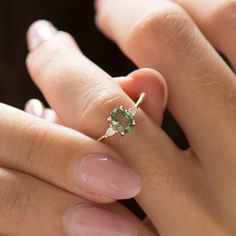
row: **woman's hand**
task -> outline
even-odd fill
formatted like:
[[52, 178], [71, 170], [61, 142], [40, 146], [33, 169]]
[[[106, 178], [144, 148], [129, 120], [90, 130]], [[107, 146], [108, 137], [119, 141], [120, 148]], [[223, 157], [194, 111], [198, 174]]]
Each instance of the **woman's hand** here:
[[[234, 185], [236, 158], [236, 151], [234, 142], [236, 133], [235, 121], [236, 85], [235, 75], [220, 57], [202, 34], [183, 8], [173, 2], [161, 0], [108, 0], [100, 0], [97, 7], [98, 11], [97, 21], [100, 27], [111, 38], [116, 41], [128, 56], [141, 67], [151, 67], [160, 71], [166, 78], [170, 93], [168, 107], [184, 130], [192, 147], [186, 151], [179, 150], [159, 127], [162, 119], [165, 93], [159, 89], [158, 99], [152, 102], [152, 108], [158, 111], [155, 119], [150, 119], [140, 110], [137, 115], [138, 124], [133, 133], [122, 138], [116, 136], [106, 140], [141, 176], [142, 184], [142, 190], [136, 199], [147, 214], [156, 229], [163, 235], [234, 235], [236, 231], [234, 220], [236, 216], [236, 193]], [[62, 123], [95, 138], [101, 137], [107, 127], [106, 119], [112, 109], [121, 105], [132, 107], [133, 103], [129, 98], [108, 75], [88, 60], [78, 49], [71, 37], [64, 33], [47, 28], [48, 32], [53, 32], [46, 43], [40, 34], [39, 28], [33, 27], [29, 34], [29, 41], [31, 52], [27, 61], [32, 77], [58, 115]], [[227, 51], [223, 51], [229, 58], [234, 65], [234, 60]], [[161, 76], [155, 73], [155, 78], [158, 82]], [[148, 70], [147, 74], [154, 73]], [[225, 27], [226, 32], [231, 31]]]
[[236, 16], [236, 0], [200, 0], [196, 1], [192, 0], [173, 0], [180, 5], [186, 10], [196, 23], [197, 25], [213, 46], [228, 59], [231, 66], [236, 70], [236, 44], [235, 46], [236, 35], [235, 28], [236, 24], [235, 20]]
[[[21, 111], [0, 103], [0, 166], [0, 235], [6, 235], [29, 236], [76, 235], [79, 228], [81, 235], [90, 235], [92, 230], [92, 235], [137, 235], [137, 230], [140, 235], [153, 236], [132, 214], [117, 204], [112, 204], [106, 209], [105, 204], [100, 207], [98, 203], [108, 203], [118, 199], [128, 198], [136, 195], [140, 189], [140, 181], [136, 174], [128, 167], [124, 163], [119, 155], [106, 145], [96, 141], [83, 134], [61, 126], [55, 125], [29, 115]], [[96, 202], [98, 204], [93, 203], [89, 200]], [[134, 227], [129, 222], [133, 222]]]
[[[174, 1], [150, 0], [111, 1], [101, 0], [97, 2], [98, 15], [97, 22], [101, 29], [111, 38], [116, 41], [126, 54], [140, 67], [150, 67], [159, 70], [166, 78], [170, 94], [169, 98], [168, 107], [185, 132], [191, 147], [185, 154], [185, 158], [179, 159], [179, 163], [183, 166], [186, 161], [194, 166], [191, 170], [195, 180], [188, 178], [189, 190], [183, 182], [179, 188], [182, 194], [172, 195], [172, 200], [166, 199], [169, 205], [166, 211], [159, 211], [163, 204], [159, 206], [160, 201], [156, 200], [156, 217], [151, 216], [153, 222], [162, 235], [230, 235], [235, 235], [236, 231], [235, 225], [236, 209], [235, 192], [236, 154], [235, 142], [236, 128], [235, 124], [236, 88], [235, 76], [219, 56], [209, 42], [229, 59], [234, 68], [236, 64], [235, 29], [235, 1], [192, 1], [178, 0]], [[209, 41], [205, 39], [185, 10], [189, 12]], [[181, 7], [173, 2], [180, 3]]]

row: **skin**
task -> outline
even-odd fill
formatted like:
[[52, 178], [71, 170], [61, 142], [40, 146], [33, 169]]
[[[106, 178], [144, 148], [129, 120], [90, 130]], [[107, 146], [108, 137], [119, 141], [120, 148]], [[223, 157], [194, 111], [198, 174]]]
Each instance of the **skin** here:
[[[233, 65], [235, 65], [234, 52], [234, 31], [233, 22], [235, 1], [178, 1], [174, 2], [157, 0], [148, 0], [112, 1], [102, 0], [97, 3], [97, 24], [104, 33], [118, 44], [125, 54], [140, 67], [150, 67], [159, 71], [166, 79], [169, 90], [169, 96], [168, 107], [185, 132], [191, 148], [184, 152], [178, 150], [158, 126], [158, 122], [153, 126], [141, 111], [139, 115], [140, 123], [133, 135], [122, 139], [111, 139], [106, 142], [124, 156], [126, 160], [141, 176], [143, 187], [141, 192], [136, 199], [161, 235], [234, 235], [236, 231], [234, 222], [236, 211], [234, 182], [235, 174], [234, 122], [235, 118], [235, 76], [232, 71], [219, 56], [209, 42], [216, 48], [227, 56]], [[47, 78], [48, 84], [52, 80], [57, 81], [59, 75], [52, 68], [37, 76], [44, 64], [34, 59], [38, 56], [36, 52], [27, 62], [34, 79], [64, 123], [93, 137], [97, 137], [106, 127], [93, 129], [87, 127], [87, 121], [93, 121], [95, 127], [98, 127], [96, 123], [104, 115], [95, 111], [100, 109], [101, 103], [92, 104], [92, 108], [83, 113], [83, 108], [72, 103], [63, 108], [63, 101], [67, 96], [66, 91], [61, 91], [58, 87], [49, 94], [43, 81]], [[98, 80], [105, 88], [107, 75], [89, 62], [80, 53], [76, 60], [79, 66], [85, 66], [98, 75], [92, 81], [93, 85]], [[86, 72], [77, 70], [81, 78], [71, 79], [73, 84], [77, 82], [83, 86], [88, 86], [93, 77]], [[84, 98], [86, 102], [94, 99], [102, 93], [96, 86], [90, 96], [85, 96], [81, 90], [79, 96]], [[121, 91], [119, 96], [115, 88], [111, 95], [118, 97], [121, 104], [129, 104], [129, 100]], [[108, 107], [117, 105], [115, 99], [103, 106], [103, 112]], [[75, 124], [76, 113], [82, 115], [79, 122]], [[57, 51], [48, 41], [47, 48], [49, 55], [51, 47]], [[47, 57], [46, 46], [42, 46], [41, 49]], [[223, 19], [219, 25], [215, 23], [216, 19]], [[59, 35], [52, 40], [55, 46]], [[209, 41], [204, 38], [200, 30], [204, 33]], [[196, 22], [195, 24], [189, 16], [190, 14]], [[204, 5], [204, 12], [199, 7]], [[84, 82], [83, 77], [90, 78]], [[70, 117], [74, 110], [78, 111]], [[134, 145], [134, 149], [130, 146], [130, 142]], [[128, 142], [130, 148], [125, 148]], [[96, 117], [95, 121], [90, 117]], [[38, 50], [39, 56], [42, 51]]]
[[[156, 200], [156, 209], [152, 209], [149, 213], [154, 224], [163, 235], [234, 235], [236, 230], [234, 222], [236, 205], [234, 184], [235, 174], [235, 147], [234, 143], [235, 129], [234, 121], [235, 115], [235, 76], [229, 68], [220, 58], [213, 47], [208, 43], [189, 16], [186, 11], [190, 14], [213, 46], [227, 56], [235, 67], [235, 32], [234, 28], [235, 6], [236, 1], [176, 1], [176, 3], [168, 1], [123, 1], [100, 1], [97, 7], [98, 11], [97, 22], [100, 28], [121, 47], [125, 54], [141, 67], [146, 66], [157, 69], [163, 74], [167, 81], [170, 94], [169, 98], [168, 107], [185, 132], [191, 147], [187, 154], [187, 161], [193, 162], [196, 169], [192, 171], [195, 180], [188, 179], [191, 186], [190, 192], [197, 191], [192, 195], [186, 193], [185, 184], [181, 183], [187, 198], [184, 202], [180, 193], [176, 198], [174, 194], [171, 199], [167, 200], [169, 206], [162, 210]], [[179, 197], [181, 203], [177, 203]], [[182, 209], [188, 209], [187, 213]], [[132, 15], [128, 14], [132, 10]], [[180, 161], [184, 166], [184, 161]]]
[[53, 124], [34, 117], [14, 108], [1, 104], [1, 128], [0, 141], [1, 149], [0, 154], [1, 158], [0, 179], [0, 199], [1, 203], [0, 212], [2, 217], [0, 219], [0, 235], [67, 235], [64, 229], [63, 220], [68, 211], [78, 206], [91, 205], [91, 210], [96, 209], [96, 216], [102, 219], [107, 217], [118, 218], [110, 212], [117, 212], [117, 214], [124, 216], [124, 220], [119, 218], [115, 220], [131, 222], [137, 227], [139, 234], [143, 233], [152, 236], [152, 234], [144, 227], [139, 222], [132, 214], [117, 204], [113, 204], [109, 209], [101, 211], [98, 204], [93, 203], [89, 200], [99, 203], [108, 203], [115, 200], [98, 193], [96, 189], [89, 191], [76, 183], [73, 169], [76, 165], [76, 162], [82, 160], [83, 156], [87, 151], [90, 155], [94, 150], [97, 153], [106, 153], [111, 155], [115, 158], [121, 158], [114, 151], [104, 144], [98, 142], [80, 133], [64, 127]]
[[[140, 109], [137, 115], [138, 124], [132, 134], [121, 138], [117, 136], [104, 141], [114, 149], [108, 149], [121, 157], [139, 174], [142, 182], [142, 189], [136, 199], [151, 221], [155, 230], [159, 231], [160, 235], [235, 235], [236, 231], [234, 220], [236, 216], [236, 209], [234, 181], [235, 175], [235, 95], [236, 83], [234, 74], [209, 43], [227, 56], [234, 66], [234, 30], [231, 16], [234, 16], [232, 11], [235, 1], [199, 1], [199, 5], [191, 1], [137, 0], [100, 0], [97, 4], [97, 23], [102, 31], [118, 44], [125, 54], [140, 67], [149, 67], [159, 71], [164, 77], [168, 85], [169, 97], [167, 106], [183, 129], [191, 146], [189, 150], [183, 151], [178, 149], [160, 127], [166, 95], [166, 87], [160, 74], [153, 71], [139, 71], [132, 75], [134, 84], [127, 79], [119, 81], [121, 87], [106, 73], [87, 59], [80, 51], [72, 38], [68, 34], [54, 30], [54, 35], [35, 49], [32, 49], [27, 60], [28, 67], [34, 81], [39, 87], [58, 116], [61, 123], [95, 139], [101, 136], [107, 128], [105, 121], [107, 116], [113, 108], [122, 105], [130, 108], [134, 104], [130, 98], [134, 98], [143, 86], [137, 86], [136, 90], [132, 90], [139, 78], [148, 77], [153, 86], [145, 87], [152, 97], [143, 106], [144, 112]], [[39, 214], [26, 214], [26, 220], [20, 210], [24, 200], [11, 205], [16, 206], [12, 214], [1, 221], [0, 228], [6, 230], [1, 234], [36, 235], [65, 235], [60, 229], [53, 226], [58, 216], [53, 209], [63, 209], [69, 205], [82, 201], [76, 196], [37, 179], [32, 179], [33, 185], [19, 180], [19, 186], [35, 186], [45, 198], [45, 204], [35, 204], [35, 197], [41, 194], [33, 194], [28, 209], [35, 209], [35, 205], [42, 209]], [[138, 235], [153, 235], [144, 225], [118, 205], [110, 204], [110, 209], [128, 218], [138, 229]], [[216, 24], [219, 31], [213, 31], [211, 25], [217, 17], [225, 20], [223, 26]], [[15, 176], [8, 171], [5, 180], [9, 180], [10, 186], [15, 183], [10, 177], [22, 179], [18, 172]], [[14, 229], [11, 224], [12, 216], [16, 216], [21, 227]], [[31, 227], [24, 227], [25, 222], [32, 223], [32, 216], [39, 218]], [[70, 132], [64, 141], [70, 139], [71, 131], [61, 127], [62, 134]], [[46, 127], [41, 127], [41, 121], [35, 125], [47, 130], [51, 124], [45, 122]], [[59, 135], [57, 130], [49, 129], [52, 137]], [[38, 223], [45, 226], [40, 233], [36, 229]], [[21, 115], [12, 113], [4, 119]], [[204, 14], [200, 8], [200, 4], [204, 4]], [[17, 196], [25, 196], [20, 190]], [[41, 178], [40, 173], [35, 174], [32, 168], [32, 173]], [[209, 42], [203, 36], [200, 30], [205, 34]], [[93, 145], [99, 145], [92, 138]], [[22, 113], [22, 123], [26, 116]], [[151, 90], [155, 86], [158, 92]], [[27, 176], [28, 182], [33, 177]], [[7, 107], [3, 114], [9, 112]], [[69, 146], [67, 151], [72, 152]], [[11, 195], [5, 196], [7, 200]], [[189, 13], [195, 21], [190, 18]], [[151, 108], [158, 112], [153, 112]], [[76, 132], [72, 132], [76, 137]]]

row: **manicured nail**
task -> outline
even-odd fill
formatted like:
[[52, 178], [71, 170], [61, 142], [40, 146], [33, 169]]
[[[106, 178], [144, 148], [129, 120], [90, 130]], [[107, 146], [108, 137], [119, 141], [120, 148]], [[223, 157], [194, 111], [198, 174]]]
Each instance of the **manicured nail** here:
[[54, 110], [48, 109], [44, 109], [43, 118], [48, 121], [52, 123], [57, 123], [58, 119], [56, 114]]
[[128, 220], [108, 210], [98, 207], [90, 205], [78, 205], [68, 210], [62, 219], [62, 223], [64, 227], [65, 232], [70, 236], [129, 236], [137, 236], [137, 230], [135, 226], [131, 224]]
[[51, 23], [45, 20], [41, 20], [37, 21], [30, 26], [28, 31], [27, 36], [28, 49], [31, 51], [38, 47], [41, 43], [50, 39], [56, 34], [57, 30]]
[[124, 163], [116, 159], [105, 156], [90, 155], [80, 160], [79, 159], [76, 169], [76, 177], [79, 187], [91, 193], [101, 194], [102, 196], [110, 198], [115, 200], [120, 199], [126, 199], [131, 198], [135, 196], [140, 192], [141, 186], [140, 179], [136, 173], [129, 167]]
[[28, 101], [25, 106], [25, 111], [28, 113], [41, 118], [43, 117], [44, 110], [44, 106], [43, 105], [39, 100], [35, 99], [32, 99]]

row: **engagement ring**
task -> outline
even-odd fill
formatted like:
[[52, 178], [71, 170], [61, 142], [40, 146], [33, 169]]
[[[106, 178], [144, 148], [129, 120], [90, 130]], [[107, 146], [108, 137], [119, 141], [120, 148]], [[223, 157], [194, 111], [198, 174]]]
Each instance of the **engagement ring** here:
[[125, 136], [126, 134], [131, 133], [133, 129], [136, 124], [135, 117], [137, 110], [141, 104], [144, 100], [146, 95], [143, 91], [139, 97], [139, 98], [134, 106], [135, 107], [130, 108], [127, 110], [122, 106], [119, 108], [115, 108], [111, 113], [110, 117], [107, 119], [110, 123], [110, 125], [106, 132], [103, 136], [98, 139], [98, 141], [102, 141], [107, 138], [116, 134], [120, 134], [121, 136]]

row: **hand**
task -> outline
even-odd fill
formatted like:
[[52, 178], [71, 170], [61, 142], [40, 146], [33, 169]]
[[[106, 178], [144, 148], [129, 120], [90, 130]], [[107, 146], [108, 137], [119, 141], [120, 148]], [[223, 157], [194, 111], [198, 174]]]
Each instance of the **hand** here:
[[[99, 0], [97, 6], [98, 11], [97, 22], [100, 28], [121, 47], [128, 57], [141, 67], [150, 67], [159, 70], [166, 78], [170, 94], [169, 98], [168, 107], [185, 132], [191, 147], [178, 161], [178, 165], [185, 166], [186, 162], [191, 165], [187, 170], [172, 172], [168, 176], [172, 177], [168, 183], [163, 182], [158, 174], [152, 175], [158, 182], [153, 184], [159, 192], [164, 191], [159, 186], [159, 182], [167, 188], [172, 195], [161, 201], [156, 193], [156, 204], [152, 203], [152, 210], [151, 219], [162, 235], [235, 235], [236, 230], [234, 221], [236, 214], [235, 187], [235, 155], [236, 151], [234, 142], [236, 133], [235, 126], [236, 83], [235, 76], [230, 69], [220, 57], [199, 30], [185, 10], [189, 12], [204, 33], [217, 50], [223, 53], [231, 62], [234, 67], [236, 63], [235, 56], [235, 1], [192, 1], [176, 0], [181, 6], [170, 1], [154, 0], [147, 0], [113, 1]], [[192, 172], [186, 179], [185, 175], [188, 171]], [[159, 166], [159, 172], [162, 172], [163, 166]], [[173, 182], [179, 189], [173, 187]], [[177, 185], [176, 180], [181, 179]], [[161, 158], [166, 159], [165, 154]], [[149, 194], [154, 195], [150, 190]]]
[[[107, 117], [113, 108], [122, 105], [129, 107], [133, 106], [133, 102], [108, 75], [92, 63], [81, 54], [71, 36], [66, 33], [58, 32], [49, 24], [45, 22], [38, 22], [31, 27], [28, 35], [30, 54], [27, 60], [32, 75], [42, 89], [53, 109], [54, 108], [62, 124], [66, 125], [89, 134], [96, 139], [103, 134], [108, 127]], [[114, 144], [121, 145], [124, 151], [124, 157], [128, 156], [130, 160], [137, 152], [135, 145], [136, 144], [140, 155], [145, 155], [144, 150], [138, 144], [143, 140], [145, 145], [150, 140], [145, 140], [145, 134], [143, 130], [151, 130], [155, 139], [165, 134], [160, 133], [155, 124], [160, 124], [167, 97], [166, 85], [160, 74], [152, 70], [146, 69], [129, 74], [127, 79], [118, 83], [130, 88], [129, 92], [136, 99], [141, 91], [148, 92], [149, 95], [142, 106], [146, 111], [150, 113], [155, 105], [156, 111], [150, 120], [143, 112], [138, 111], [139, 118], [137, 118], [138, 125], [132, 134], [123, 138], [116, 137], [111, 138]], [[68, 235], [94, 235], [94, 224], [99, 224], [89, 219], [85, 224], [90, 225], [90, 231], [84, 231], [80, 221], [73, 223], [72, 227], [67, 228]], [[135, 225], [138, 230], [138, 235], [152, 235], [145, 225], [136, 223]], [[136, 231], [126, 230], [118, 225], [120, 232], [115, 235], [136, 235]], [[111, 225], [107, 224], [102, 227], [96, 227], [96, 235], [103, 235]], [[142, 83], [142, 87], [129, 87], [133, 80], [142, 82], [150, 81], [147, 83]], [[52, 35], [45, 43], [45, 32]], [[141, 162], [140, 171], [145, 165], [145, 160], [140, 158]], [[122, 172], [118, 171], [113, 171], [116, 176], [120, 176]], [[69, 59], [72, 63], [65, 63]], [[156, 145], [152, 141], [151, 146]], [[152, 155], [153, 161], [156, 156]], [[143, 171], [148, 171], [145, 167]], [[158, 102], [152, 103], [157, 99]], [[140, 124], [146, 124], [144, 127]], [[76, 230], [77, 225], [77, 232], [70, 229]], [[135, 162], [136, 157], [132, 160]], [[147, 176], [146, 181], [150, 178]], [[59, 106], [61, 110], [59, 114]], [[119, 140], [117, 144], [115, 140]], [[135, 146], [129, 144], [134, 143]], [[96, 184], [96, 177], [94, 181]]]
[[[158, 126], [158, 122], [154, 123], [140, 111], [138, 115], [139, 124], [131, 135], [123, 138], [110, 138], [107, 142], [123, 156], [126, 160], [141, 175], [142, 185], [142, 191], [136, 199], [147, 214], [154, 225], [162, 235], [234, 235], [236, 231], [234, 224], [236, 203], [234, 186], [235, 170], [235, 150], [234, 146], [235, 126], [235, 76], [229, 68], [202, 35], [199, 30], [183, 9], [176, 4], [168, 1], [147, 0], [113, 1], [99, 0], [97, 21], [100, 27], [111, 38], [116, 41], [127, 55], [141, 67], [146, 66], [159, 70], [165, 77], [168, 83], [170, 93], [168, 107], [184, 130], [192, 148], [183, 152], [178, 149]], [[28, 58], [28, 65], [33, 77], [64, 124], [96, 138], [104, 132], [106, 116], [115, 107], [122, 105], [129, 107], [133, 105], [129, 98], [110, 80], [109, 76], [83, 56], [69, 36], [62, 33], [56, 33], [51, 39], [34, 50]], [[160, 95], [157, 104], [164, 100]], [[229, 54], [225, 51], [226, 55], [233, 61]], [[162, 115], [159, 109], [160, 122]]]
[[[136, 235], [138, 230], [139, 234], [153, 236], [134, 216], [118, 204], [113, 204], [108, 207], [97, 203], [109, 203], [117, 199], [129, 198], [137, 194], [140, 189], [140, 181], [134, 171], [124, 164], [119, 154], [104, 144], [98, 142], [79, 132], [41, 120], [9, 106], [0, 103], [0, 122], [0, 198], [0, 235], [8, 235], [27, 236], [31, 235], [40, 236], [59, 235], [57, 236], [74, 235], [80, 226], [80, 231], [87, 235], [86, 231], [97, 231], [102, 230], [102, 235], [118, 235]], [[81, 224], [74, 225], [78, 220]], [[129, 222], [133, 222], [134, 227]], [[116, 176], [118, 171], [120, 175]]]

